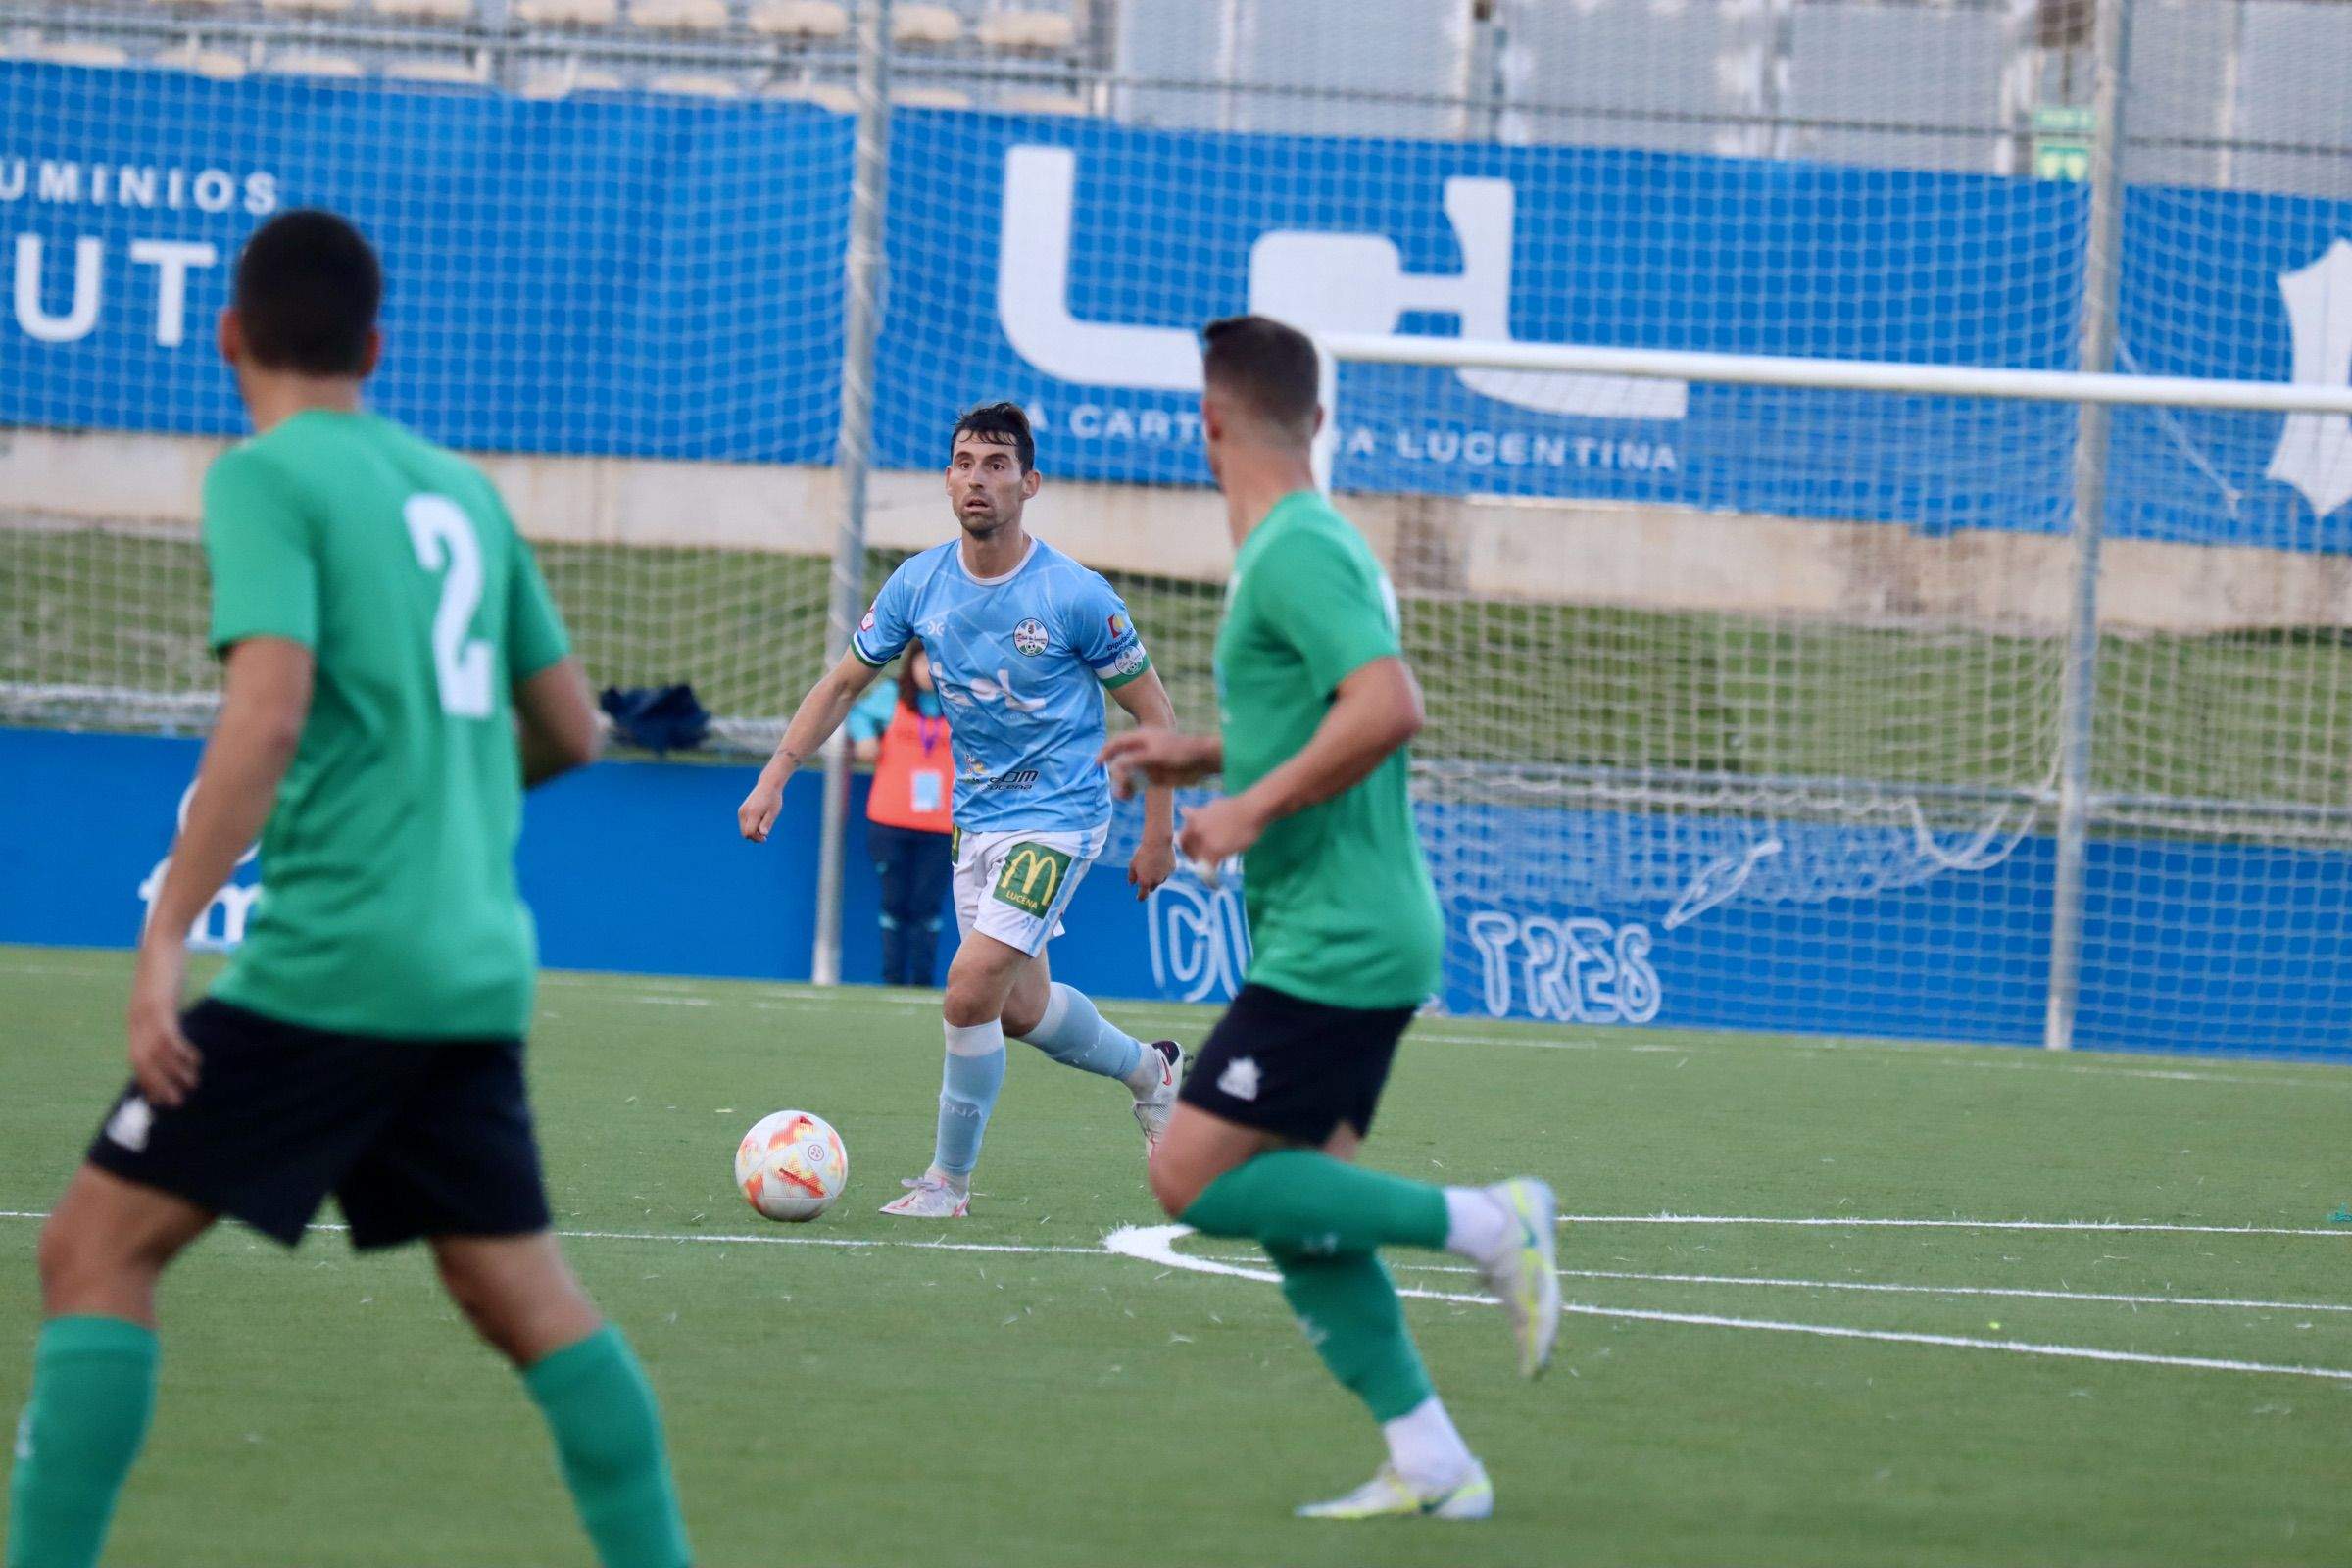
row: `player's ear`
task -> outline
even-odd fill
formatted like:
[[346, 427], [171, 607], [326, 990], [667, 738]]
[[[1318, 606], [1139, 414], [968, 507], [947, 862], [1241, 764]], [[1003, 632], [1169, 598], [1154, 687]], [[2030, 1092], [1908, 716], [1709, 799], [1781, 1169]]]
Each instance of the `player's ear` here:
[[1024, 500], [1035, 498], [1042, 484], [1042, 472], [1032, 466], [1023, 476], [1021, 484], [1021, 495]]
[[380, 328], [370, 327], [358, 377], [364, 380], [374, 373], [380, 362], [382, 347], [382, 334]]
[[1328, 412], [1319, 402], [1315, 407], [1310, 428], [1310, 437], [1320, 435], [1327, 421]]
[[233, 307], [223, 307], [218, 318], [216, 335], [217, 347], [222, 359], [232, 367], [238, 366], [243, 358], [245, 344], [240, 321]]

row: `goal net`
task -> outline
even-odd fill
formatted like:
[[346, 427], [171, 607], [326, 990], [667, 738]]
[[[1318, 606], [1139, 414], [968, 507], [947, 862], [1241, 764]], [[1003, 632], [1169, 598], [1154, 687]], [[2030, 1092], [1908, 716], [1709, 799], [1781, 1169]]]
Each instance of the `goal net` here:
[[[2089, 251], [2078, 7], [1856, 3], [1158, 0], [1021, 8], [974, 2], [896, 49], [867, 569], [944, 536], [937, 474], [956, 414], [1001, 396], [1031, 410], [1048, 481], [1032, 520], [1125, 593], [1188, 725], [1215, 712], [1211, 645], [1230, 551], [1198, 438], [1198, 325], [1255, 309], [1326, 335], [1875, 362], [1894, 378], [1847, 388], [1449, 361], [1343, 363], [1333, 402], [1335, 493], [1388, 564], [1431, 710], [1414, 776], [1451, 936], [1444, 1005], [1463, 1014], [2038, 1041], [2047, 1000], [2081, 410], [1904, 384], [1902, 368], [2074, 368]], [[499, 6], [464, 24], [56, 5], [24, 9], [1, 68], [0, 218], [12, 286], [0, 359], [0, 722], [190, 728], [210, 710], [195, 482], [242, 418], [207, 339], [237, 244], [270, 212], [311, 203], [349, 212], [380, 242], [392, 280], [378, 408], [484, 460], [537, 547], [598, 685], [693, 684], [732, 746], [761, 748], [827, 656], [827, 564], [842, 513], [838, 455], [854, 119], [838, 109], [854, 61], [838, 36], [755, 37], [747, 5], [707, 37]], [[2352, 421], [2328, 411], [2123, 405], [2111, 416], [2077, 1037], [2085, 1045], [2338, 1048], [2352, 1024], [2333, 917], [2349, 887]], [[2116, 368], [2128, 373], [2341, 387], [2352, 374], [2352, 190], [2334, 88], [2296, 63], [2345, 57], [2352, 13], [2251, 0], [2223, 27], [2200, 5], [2136, 8]], [[1222, 996], [1243, 957], [1234, 891], [1184, 879], [1153, 911], [1155, 979], [1172, 996]]]

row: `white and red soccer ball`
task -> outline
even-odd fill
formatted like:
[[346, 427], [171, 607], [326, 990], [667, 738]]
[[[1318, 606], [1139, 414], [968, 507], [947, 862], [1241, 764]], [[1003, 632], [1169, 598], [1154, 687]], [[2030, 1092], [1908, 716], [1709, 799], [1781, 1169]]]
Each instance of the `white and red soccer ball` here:
[[753, 1208], [772, 1220], [798, 1222], [813, 1219], [826, 1210], [845, 1189], [848, 1172], [847, 1151], [837, 1131], [822, 1118], [802, 1110], [785, 1109], [762, 1118], [747, 1133], [737, 1149], [734, 1165], [735, 1183]]

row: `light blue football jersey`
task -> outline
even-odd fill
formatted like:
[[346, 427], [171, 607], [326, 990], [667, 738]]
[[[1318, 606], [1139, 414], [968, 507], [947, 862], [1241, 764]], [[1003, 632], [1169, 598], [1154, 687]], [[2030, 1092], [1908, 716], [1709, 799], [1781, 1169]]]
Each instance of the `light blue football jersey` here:
[[1104, 690], [1132, 682], [1152, 666], [1125, 606], [1107, 580], [1038, 539], [1020, 565], [1003, 577], [981, 581], [966, 571], [956, 540], [906, 559], [884, 585], [851, 642], [856, 656], [876, 668], [897, 658], [910, 640], [921, 640], [949, 719], [956, 763], [954, 821], [966, 832], [1088, 831], [1107, 824], [1111, 810], [1107, 775], [1097, 760], [1105, 739]]

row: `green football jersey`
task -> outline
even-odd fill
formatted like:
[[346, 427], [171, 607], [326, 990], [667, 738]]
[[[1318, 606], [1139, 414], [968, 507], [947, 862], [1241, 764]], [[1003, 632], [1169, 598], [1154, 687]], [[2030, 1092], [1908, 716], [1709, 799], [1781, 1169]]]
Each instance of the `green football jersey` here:
[[520, 826], [521, 781], [510, 688], [566, 656], [567, 638], [534, 562], [489, 480], [470, 464], [373, 415], [308, 411], [221, 455], [206, 476], [203, 534], [213, 581], [212, 644], [219, 653], [251, 636], [284, 637], [314, 651], [316, 681], [303, 733], [260, 841], [262, 888], [240, 947], [211, 994], [271, 1017], [326, 1031], [429, 1039], [514, 1038], [525, 1033], [536, 980], [535, 929], [516, 889], [513, 858]]
[[[1417, 1005], [1441, 988], [1444, 927], [1409, 805], [1407, 758], [1400, 750], [1347, 792], [1272, 824], [1244, 858], [1244, 895], [1253, 952], [1248, 979], [1311, 1001], [1361, 1009]], [[1226, 788], [1238, 794], [1307, 746], [1343, 680], [1374, 660], [1400, 654], [1396, 594], [1363, 537], [1318, 495], [1300, 491], [1284, 498], [1240, 547], [1215, 650]]]

